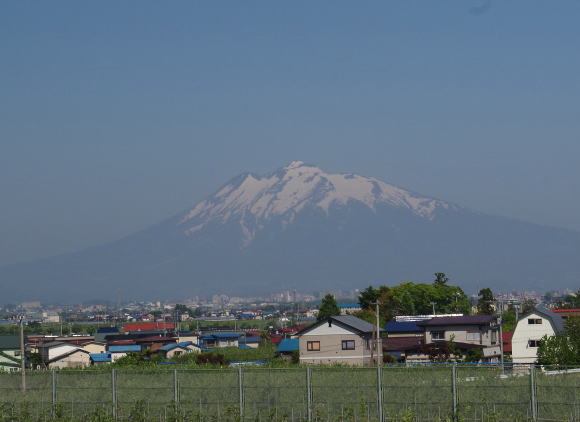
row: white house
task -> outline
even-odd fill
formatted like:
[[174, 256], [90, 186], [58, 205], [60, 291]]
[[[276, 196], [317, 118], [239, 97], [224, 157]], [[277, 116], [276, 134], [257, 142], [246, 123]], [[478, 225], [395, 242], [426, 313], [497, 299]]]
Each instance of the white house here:
[[545, 335], [550, 336], [560, 333], [564, 331], [564, 325], [561, 316], [544, 308], [537, 307], [534, 311], [525, 314], [519, 318], [512, 337], [512, 356], [513, 362], [520, 363], [535, 363], [537, 360], [537, 353], [540, 341]]

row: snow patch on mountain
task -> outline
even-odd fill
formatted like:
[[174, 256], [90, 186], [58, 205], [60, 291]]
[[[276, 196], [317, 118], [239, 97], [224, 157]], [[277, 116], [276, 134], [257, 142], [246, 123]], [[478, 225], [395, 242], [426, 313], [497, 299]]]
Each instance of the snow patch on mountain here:
[[421, 218], [434, 219], [437, 208], [449, 208], [449, 204], [432, 198], [422, 197], [374, 178], [351, 174], [329, 174], [314, 166], [308, 165], [300, 161], [294, 161], [285, 167], [267, 176], [258, 176], [250, 174], [237, 178], [223, 187], [214, 195], [196, 206], [181, 219], [180, 224], [190, 226], [184, 229], [185, 234], [192, 234], [202, 229], [211, 222], [221, 222], [238, 221], [244, 237], [244, 243], [249, 244], [255, 236], [256, 232], [274, 217], [282, 217], [283, 226], [290, 224], [298, 213], [310, 206], [319, 208], [328, 214], [332, 206], [345, 206], [352, 200], [361, 203], [374, 211], [379, 203], [407, 209]]

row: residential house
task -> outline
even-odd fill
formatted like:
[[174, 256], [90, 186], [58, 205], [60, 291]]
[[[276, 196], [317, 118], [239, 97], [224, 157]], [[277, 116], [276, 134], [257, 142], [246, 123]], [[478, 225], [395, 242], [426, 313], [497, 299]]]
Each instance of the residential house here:
[[513, 332], [502, 332], [502, 342], [504, 358], [504, 361], [508, 361], [511, 360], [512, 352], [512, 342]]
[[80, 346], [64, 342], [58, 341], [49, 341], [51, 342], [40, 343], [36, 346], [41, 359], [45, 366], [48, 367], [50, 362], [57, 362], [57, 358], [68, 354], [71, 352], [78, 350], [82, 350]]
[[534, 310], [521, 316], [518, 320], [512, 336], [512, 358], [515, 363], [535, 363], [537, 360], [537, 352], [541, 339], [545, 336], [552, 336], [564, 331], [564, 323], [560, 314], [553, 312], [541, 307], [539, 307]]
[[262, 338], [259, 336], [243, 336], [239, 337], [238, 342], [239, 346], [245, 345], [249, 348], [255, 349], [258, 348], [262, 341]]
[[281, 341], [276, 348], [276, 352], [277, 356], [291, 361], [293, 354], [299, 351], [299, 338], [286, 338]]
[[427, 321], [418, 322], [417, 325], [425, 329], [424, 338], [425, 346], [433, 348], [439, 344], [444, 343], [453, 342], [455, 349], [466, 351], [476, 349], [471, 346], [481, 346], [483, 362], [496, 362], [500, 360], [501, 352], [499, 334], [499, 325], [497, 321], [497, 317], [490, 315], [473, 315], [471, 316], [454, 316], [433, 318]]
[[361, 305], [357, 303], [349, 303], [347, 304], [339, 304], [338, 306], [342, 315], [352, 314], [354, 312], [361, 311]]
[[93, 341], [89, 342], [88, 342], [81, 345], [82, 349], [90, 353], [91, 354], [100, 353], [104, 353], [106, 349], [106, 343], [102, 342]]
[[177, 342], [186, 342], [188, 341], [194, 343], [198, 343], [199, 341], [199, 336], [197, 333], [190, 331], [181, 331], [177, 332]]
[[91, 365], [99, 366], [106, 365], [112, 363], [112, 357], [111, 353], [93, 353], [89, 354]]
[[412, 321], [396, 322], [398, 321], [389, 321], [385, 327], [385, 331], [389, 338], [402, 337], [419, 337], [423, 338], [425, 330], [423, 326], [418, 326], [416, 322]]
[[379, 348], [377, 359], [376, 346], [373, 341], [374, 326], [365, 321], [351, 315], [342, 315], [338, 316], [332, 316], [309, 327], [298, 333], [299, 341], [300, 363], [333, 364], [337, 363], [361, 366], [375, 364], [379, 358], [382, 363], [382, 344], [378, 342]]
[[555, 309], [550, 311], [556, 313], [561, 316], [564, 321], [565, 321], [569, 318], [574, 318], [572, 317], [580, 318], [580, 309]]
[[137, 353], [141, 352], [141, 346], [136, 344], [130, 345], [107, 345], [107, 351], [111, 356], [111, 361], [114, 362], [119, 359], [125, 356], [129, 353]]
[[46, 364], [47, 368], [52, 369], [73, 368], [86, 367], [91, 364], [90, 357], [88, 352], [79, 348], [75, 349], [63, 354], [61, 354], [47, 361]]
[[170, 358], [188, 353], [198, 353], [202, 351], [202, 347], [198, 345], [188, 341], [189, 342], [182, 342], [174, 344], [168, 344], [163, 346], [158, 349], [158, 352], [162, 354], [165, 358], [170, 359]]
[[202, 347], [209, 348], [238, 347], [239, 343], [240, 334], [234, 333], [216, 333], [200, 336], [200, 342]]
[[0, 372], [16, 372], [21, 370], [20, 336], [8, 336], [4, 335], [0, 337]]

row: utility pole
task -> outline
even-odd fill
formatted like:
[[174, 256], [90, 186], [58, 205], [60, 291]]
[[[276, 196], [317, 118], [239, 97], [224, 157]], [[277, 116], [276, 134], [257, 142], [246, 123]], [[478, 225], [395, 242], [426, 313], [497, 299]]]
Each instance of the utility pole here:
[[377, 333], [376, 337], [377, 341], [376, 345], [377, 355], [377, 363], [379, 366], [382, 362], [382, 357], [380, 352], [381, 350], [380, 328], [379, 307], [380, 302], [378, 300], [376, 303], [376, 329]]
[[504, 371], [504, 351], [503, 344], [502, 325], [502, 320], [501, 316], [498, 317], [499, 330], [499, 334], [500, 354], [500, 360], [501, 364], [502, 372]]
[[[375, 305], [376, 323], [375, 329], [373, 331], [373, 337], [375, 337], [376, 344], [371, 349], [371, 360], [373, 360], [373, 349], [376, 353], [376, 362], [378, 366], [382, 362], [380, 336], [380, 326], [379, 305], [382, 303], [377, 300], [377, 302], [373, 303]], [[374, 335], [376, 331], [376, 336]]]
[[24, 331], [23, 327], [24, 323], [24, 315], [21, 315], [19, 319], [20, 319], [20, 342], [21, 364], [21, 388], [24, 393], [26, 390], [26, 386], [25, 363], [25, 352]]

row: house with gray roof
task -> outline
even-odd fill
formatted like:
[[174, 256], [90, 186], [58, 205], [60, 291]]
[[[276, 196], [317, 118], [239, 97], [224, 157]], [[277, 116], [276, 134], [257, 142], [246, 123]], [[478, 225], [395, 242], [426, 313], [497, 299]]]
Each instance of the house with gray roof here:
[[373, 336], [375, 326], [352, 315], [342, 315], [338, 316], [332, 316], [311, 326], [304, 329], [297, 334], [299, 341], [300, 362], [308, 364], [346, 364], [356, 366], [372, 365], [382, 361], [382, 343], [378, 341], [379, 352], [377, 357], [377, 342]]
[[564, 322], [560, 314], [551, 311], [542, 307], [538, 307], [532, 311], [523, 315], [519, 318], [513, 333], [512, 340], [512, 358], [514, 362], [521, 363], [535, 363], [537, 360], [537, 354], [541, 339], [545, 336], [549, 337], [564, 332]]

